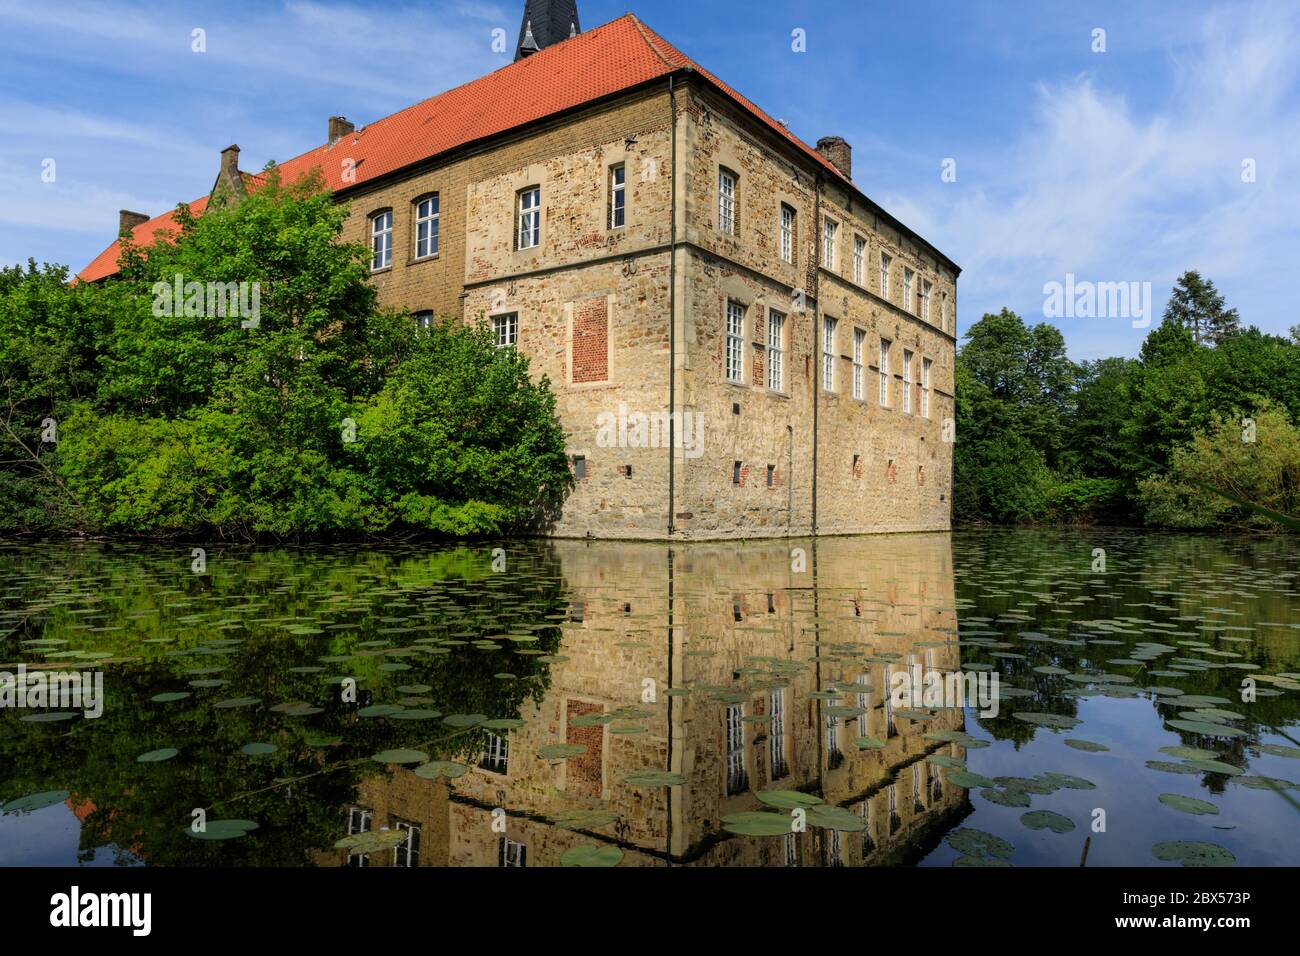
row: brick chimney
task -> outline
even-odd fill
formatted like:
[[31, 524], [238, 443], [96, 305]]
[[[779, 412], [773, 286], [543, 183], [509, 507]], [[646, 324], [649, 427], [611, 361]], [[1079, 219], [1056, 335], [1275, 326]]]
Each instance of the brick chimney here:
[[330, 116], [328, 122], [328, 141], [329, 145], [333, 145], [347, 135], [354, 132], [355, 128], [354, 124], [350, 122], [343, 116]]
[[119, 233], [131, 231], [137, 226], [147, 222], [151, 217], [145, 214], [140, 213], [127, 210], [119, 210]]
[[210, 197], [214, 201], [238, 204], [246, 194], [244, 180], [238, 166], [240, 148], [233, 144], [221, 150], [220, 169]]
[[842, 173], [846, 178], [851, 179], [851, 147], [847, 141], [838, 136], [830, 136], [819, 139], [816, 145], [817, 151]]

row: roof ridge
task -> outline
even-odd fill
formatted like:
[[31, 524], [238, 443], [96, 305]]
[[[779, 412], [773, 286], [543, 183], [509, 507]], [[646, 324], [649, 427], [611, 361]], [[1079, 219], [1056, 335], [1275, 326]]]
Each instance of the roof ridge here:
[[643, 40], [652, 52], [670, 69], [677, 69], [679, 65], [673, 65], [652, 40], [648, 29], [633, 12], [628, 12], [624, 16], [630, 18]]

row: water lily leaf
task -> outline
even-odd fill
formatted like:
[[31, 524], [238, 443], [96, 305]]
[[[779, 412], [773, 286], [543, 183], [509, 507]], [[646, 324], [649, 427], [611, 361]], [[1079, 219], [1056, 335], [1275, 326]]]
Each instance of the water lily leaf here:
[[635, 786], [654, 787], [663, 787], [680, 786], [686, 784], [686, 779], [682, 774], [660, 771], [640, 771], [627, 774], [624, 778], [624, 782]]
[[860, 736], [854, 738], [854, 744], [860, 750], [875, 750], [885, 748], [886, 742], [870, 736]]
[[1026, 722], [1054, 729], [1070, 729], [1082, 723], [1078, 718], [1062, 715], [1048, 713], [1026, 712], [1017, 712], [1012, 714], [1013, 718]]
[[1002, 859], [1008, 859], [1014, 854], [1014, 847], [1011, 843], [993, 834], [970, 827], [963, 827], [948, 833], [945, 840], [952, 848], [967, 856], [990, 856]]
[[52, 790], [32, 793], [5, 803], [2, 808], [4, 812], [27, 812], [37, 810], [63, 802], [70, 797], [70, 792], [66, 790]]
[[948, 770], [944, 775], [944, 779], [955, 786], [965, 789], [980, 788], [997, 789], [997, 783], [989, 778], [979, 774], [962, 770]]
[[813, 795], [791, 790], [759, 790], [755, 795], [760, 802], [768, 806], [783, 809], [806, 808], [823, 803], [822, 799]]
[[624, 852], [616, 846], [604, 845], [578, 845], [570, 848], [563, 853], [560, 859], [561, 866], [572, 867], [613, 867], [618, 865], [624, 857]]
[[192, 825], [184, 827], [184, 832], [191, 838], [203, 840], [221, 840], [242, 838], [258, 826], [255, 822], [246, 820], [223, 820], [207, 820], [203, 829], [196, 831]]
[[822, 828], [846, 832], [858, 832], [865, 829], [866, 824], [862, 816], [846, 808], [822, 804], [807, 808], [806, 822], [810, 825]]
[[1156, 844], [1152, 848], [1153, 855], [1158, 859], [1166, 861], [1181, 861], [1183, 865], [1188, 867], [1233, 866], [1236, 861], [1234, 855], [1224, 847], [1212, 843], [1193, 841], [1170, 841]]
[[1210, 802], [1178, 794], [1161, 794], [1158, 798], [1160, 802], [1176, 810], [1195, 815], [1216, 815], [1220, 813], [1219, 807]]
[[373, 754], [371, 759], [377, 762], [387, 764], [411, 764], [427, 762], [429, 758], [427, 753], [412, 749], [399, 748], [386, 750]]
[[598, 829], [616, 822], [619, 818], [618, 814], [609, 810], [577, 808], [573, 808], [559, 812], [554, 819], [554, 824], [562, 829], [579, 830]]
[[347, 850], [351, 853], [365, 854], [392, 849], [404, 843], [407, 838], [407, 831], [403, 830], [393, 829], [391, 830], [370, 831], [345, 837], [335, 842], [334, 848]]
[[150, 699], [152, 702], [163, 703], [179, 701], [187, 698], [191, 696], [191, 692], [167, 692], [154, 695]]
[[1067, 817], [1049, 810], [1036, 810], [1021, 815], [1020, 820], [1027, 827], [1034, 830], [1049, 829], [1055, 833], [1062, 833], [1069, 832], [1075, 829], [1075, 823]]
[[587, 746], [579, 744], [556, 744], [544, 745], [538, 749], [538, 755], [544, 759], [554, 761], [562, 760], [587, 754]]
[[413, 771], [415, 775], [425, 779], [435, 780], [440, 779], [455, 779], [467, 773], [470, 768], [463, 764], [452, 761], [431, 761], [418, 767]]
[[1105, 752], [1109, 751], [1109, 747], [1100, 743], [1083, 739], [1071, 738], [1064, 741], [1065, 745], [1077, 750], [1088, 752]]
[[179, 751], [176, 748], [169, 747], [158, 749], [141, 754], [136, 758], [137, 762], [144, 763], [159, 762], [167, 760], [177, 755]]
[[241, 751], [245, 754], [251, 756], [256, 756], [265, 755], [276, 752], [279, 748], [273, 744], [262, 742], [253, 742], [242, 746]]
[[782, 813], [755, 811], [748, 811], [727, 815], [722, 818], [723, 829], [729, 833], [748, 836], [782, 836], [793, 832], [793, 816]]

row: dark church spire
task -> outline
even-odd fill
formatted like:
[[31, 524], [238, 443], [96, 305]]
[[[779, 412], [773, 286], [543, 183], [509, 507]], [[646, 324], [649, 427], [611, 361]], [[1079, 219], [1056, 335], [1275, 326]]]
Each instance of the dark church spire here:
[[580, 32], [576, 0], [526, 0], [515, 60], [536, 52], [548, 46], [569, 38]]

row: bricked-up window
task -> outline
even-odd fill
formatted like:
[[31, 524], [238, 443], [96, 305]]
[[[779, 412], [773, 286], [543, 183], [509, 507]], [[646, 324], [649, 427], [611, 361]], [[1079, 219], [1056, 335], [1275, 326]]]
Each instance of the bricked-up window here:
[[912, 369], [914, 354], [911, 350], [903, 349], [902, 387], [902, 412], [907, 413], [912, 413]]
[[928, 419], [930, 415], [930, 406], [931, 372], [932, 360], [928, 358], [923, 358], [921, 368], [920, 393], [920, 412], [921, 416]]
[[482, 769], [499, 774], [506, 774], [508, 770], [508, 759], [509, 751], [508, 738], [504, 736], [499, 736], [491, 732], [487, 732], [487, 741], [479, 765]]
[[852, 394], [855, 399], [864, 400], [864, 381], [865, 377], [864, 356], [866, 332], [862, 329], [855, 328], [853, 332], [852, 353]]
[[574, 383], [603, 382], [609, 380], [609, 342], [608, 299], [604, 296], [595, 296], [575, 302], [572, 308], [571, 339], [571, 379]]
[[860, 236], [854, 236], [853, 265], [853, 281], [862, 286], [865, 282], [865, 268], [867, 245], [866, 239]]
[[782, 391], [784, 383], [785, 323], [786, 315], [773, 309], [768, 310], [768, 347], [767, 385], [770, 390]]
[[743, 704], [727, 705], [725, 717], [726, 723], [725, 757], [726, 761], [726, 794], [733, 795], [743, 792], [747, 786], [747, 777], [745, 769], [744, 750]]
[[915, 274], [913, 270], [905, 267], [903, 274], [902, 304], [905, 310], [910, 311], [914, 311], [914, 305], [912, 298]]
[[495, 344], [497, 348], [513, 347], [517, 341], [518, 320], [517, 313], [492, 316], [492, 324]]
[[930, 308], [933, 289], [933, 285], [930, 281], [923, 279], [921, 283], [921, 301], [920, 314], [922, 319], [926, 321], [930, 321], [931, 313]]
[[517, 248], [521, 250], [538, 246], [540, 241], [540, 187], [530, 187], [518, 192], [518, 219]]
[[795, 209], [787, 204], [782, 203], [780, 207], [780, 256], [783, 261], [793, 264], [794, 260], [796, 217]]
[[835, 361], [834, 348], [837, 320], [829, 317], [824, 317], [823, 321], [822, 352], [822, 386], [824, 390], [833, 392], [835, 388]]
[[733, 235], [737, 233], [737, 175], [726, 168], [720, 168], [718, 184], [718, 227], [721, 232]]
[[376, 271], [390, 267], [392, 260], [393, 214], [390, 209], [374, 214], [371, 218], [372, 242], [372, 271]]
[[890, 363], [892, 342], [882, 338], [880, 342], [880, 350], [878, 368], [880, 380], [879, 402], [882, 407], [890, 407]]
[[892, 258], [882, 251], [880, 255], [879, 283], [880, 289], [880, 294], [882, 298], [888, 299], [890, 295], [890, 272], [892, 264]]
[[398, 820], [394, 824], [394, 829], [405, 834], [405, 841], [394, 848], [393, 866], [400, 867], [415, 867], [419, 865], [421, 830], [420, 825]]
[[733, 461], [732, 483], [736, 485], [740, 484], [742, 468], [742, 462], [737, 460], [738, 461]]
[[428, 329], [432, 327], [434, 323], [434, 312], [431, 310], [422, 310], [413, 313], [413, 318], [418, 328], [424, 329]]
[[610, 198], [609, 217], [609, 229], [620, 228], [625, 225], [626, 203], [625, 165], [620, 163], [610, 167], [610, 175], [609, 194]]
[[824, 220], [823, 243], [823, 266], [829, 270], [833, 271], [837, 270], [837, 249], [838, 223], [828, 218]]
[[499, 866], [506, 867], [526, 868], [527, 847], [523, 844], [515, 842], [503, 837], [499, 846]]
[[580, 480], [587, 478], [587, 461], [585, 456], [575, 455], [572, 460], [573, 466], [573, 472], [575, 479]]
[[416, 205], [416, 242], [415, 257], [419, 259], [437, 255], [439, 248], [439, 225], [440, 207], [439, 196], [434, 194], [418, 201]]
[[770, 691], [769, 706], [771, 719], [769, 734], [769, 754], [770, 774], [772, 780], [780, 779], [788, 774], [785, 727], [785, 688]]
[[742, 382], [744, 378], [745, 305], [729, 299], [726, 305], [725, 373], [728, 381]]

